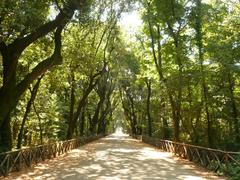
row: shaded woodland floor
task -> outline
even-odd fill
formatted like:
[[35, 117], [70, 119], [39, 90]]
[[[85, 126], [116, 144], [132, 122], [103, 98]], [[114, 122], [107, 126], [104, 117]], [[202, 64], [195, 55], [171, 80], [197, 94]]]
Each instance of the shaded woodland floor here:
[[120, 180], [131, 179], [136, 180], [145, 179], [152, 180], [156, 179], [169, 180], [181, 179], [190, 180], [198, 180], [225, 179], [216, 176], [212, 173], [208, 172], [204, 169], [198, 167], [190, 162], [173, 157], [170, 153], [163, 152], [139, 141], [131, 138], [125, 135], [112, 135], [105, 138], [98, 140], [74, 150], [67, 154], [40, 164], [31, 169], [11, 174], [7, 179], [60, 179], [105, 180]]

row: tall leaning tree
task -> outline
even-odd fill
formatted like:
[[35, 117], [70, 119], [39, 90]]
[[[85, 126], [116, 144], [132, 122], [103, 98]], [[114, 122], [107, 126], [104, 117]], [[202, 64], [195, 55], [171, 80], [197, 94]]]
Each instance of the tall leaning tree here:
[[[49, 19], [47, 14], [36, 26], [29, 26], [30, 21], [33, 22], [41, 15], [41, 10], [38, 14], [30, 10], [39, 4], [42, 4], [42, 10], [50, 8], [50, 1], [42, 1], [32, 0], [34, 1], [22, 2], [13, 1], [9, 4], [7, 1], [3, 1], [0, 5], [1, 14], [0, 23], [1, 27], [0, 32], [0, 50], [2, 57], [3, 74], [2, 72], [3, 83], [0, 89], [0, 151], [11, 150], [12, 146], [11, 131], [10, 122], [11, 124], [11, 117], [10, 115], [12, 111], [16, 106], [21, 96], [27, 89], [31, 83], [52, 67], [62, 63], [61, 48], [61, 33], [65, 26], [73, 17], [75, 10], [79, 10], [81, 13], [89, 7], [90, 2], [86, 0], [67, 0], [59, 2], [55, 1], [55, 3], [59, 9], [59, 12], [53, 21]], [[51, 56], [43, 60], [34, 67], [31, 72], [24, 77], [19, 83], [16, 79], [17, 71], [20, 58], [26, 48], [27, 48], [41, 38], [45, 36], [54, 31], [54, 41], [55, 47]], [[14, 6], [19, 6], [19, 9], [13, 9], [13, 14], [20, 14], [26, 20], [15, 26], [6, 27], [6, 20], [9, 16], [7, 9]], [[11, 35], [6, 37], [6, 31]], [[13, 37], [10, 32], [15, 32]]]

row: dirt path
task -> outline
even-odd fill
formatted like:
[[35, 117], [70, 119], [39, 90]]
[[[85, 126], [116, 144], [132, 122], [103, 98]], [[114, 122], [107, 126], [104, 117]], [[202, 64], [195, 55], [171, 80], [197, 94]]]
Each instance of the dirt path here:
[[156, 179], [169, 180], [183, 179], [188, 180], [199, 180], [224, 179], [213, 175], [213, 174], [205, 172], [205, 170], [195, 166], [190, 162], [183, 160], [179, 160], [168, 153], [157, 150], [152, 147], [126, 136], [115, 136], [113, 135], [83, 146], [81, 148], [74, 150], [66, 155], [40, 164], [33, 168], [23, 172], [14, 173], [5, 179], [40, 179], [38, 180], [47, 179], [60, 179], [101, 180], [139, 180], [143, 179], [154, 180]]

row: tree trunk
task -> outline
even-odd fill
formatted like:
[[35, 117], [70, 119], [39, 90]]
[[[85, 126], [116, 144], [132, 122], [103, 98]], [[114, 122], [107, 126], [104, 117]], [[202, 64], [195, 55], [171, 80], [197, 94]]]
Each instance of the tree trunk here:
[[67, 138], [71, 139], [72, 138], [70, 134], [73, 134], [74, 130], [73, 131], [74, 126], [73, 128], [74, 124], [73, 126], [74, 120], [74, 113], [75, 97], [75, 85], [74, 72], [71, 72], [71, 90], [70, 105], [69, 117], [68, 130]]
[[148, 92], [147, 97], [147, 109], [146, 107], [147, 111], [148, 127], [148, 136], [150, 136], [151, 138], [152, 134], [152, 123], [151, 112], [150, 108], [151, 102], [151, 90], [152, 92], [151, 87], [151, 81], [146, 80], [146, 83], [148, 91], [146, 92]]
[[85, 110], [83, 110], [80, 117], [80, 136], [83, 136], [84, 135], [85, 125]]
[[71, 75], [71, 94], [70, 101], [71, 99], [70, 104], [70, 106], [69, 119], [70, 117], [69, 122], [72, 122], [74, 117], [74, 112], [75, 98], [75, 81], [74, 72], [72, 72]]
[[[7, 58], [12, 57], [8, 54], [7, 55], [3, 55], [4, 68], [3, 85], [0, 90], [0, 99], [1, 97], [0, 106], [0, 127], [10, 123], [11, 121], [10, 114], [14, 108], [15, 108], [20, 97], [26, 90], [33, 81], [48, 70], [50, 68], [55, 65], [60, 63], [61, 59], [61, 37], [62, 27], [58, 28], [57, 29], [55, 35], [55, 49], [53, 55], [40, 63], [18, 84], [16, 84], [16, 71], [17, 63], [19, 57], [15, 58], [16, 54], [12, 60]], [[11, 64], [11, 63], [14, 58], [16, 62]], [[5, 137], [1, 137], [0, 140], [7, 138]], [[7, 54], [9, 50], [6, 46]], [[4, 62], [8, 60], [11, 62]], [[2, 142], [0, 142], [0, 144], [5, 144]], [[10, 74], [11, 71], [15, 71], [11, 73]], [[9, 121], [10, 122], [5, 122], [5, 121]], [[5, 71], [10, 71], [8, 72]]]
[[[179, 142], [177, 141], [181, 140], [179, 139], [180, 133], [180, 126], [181, 116], [182, 98], [183, 80], [183, 67], [181, 59], [180, 48], [179, 36], [174, 32], [172, 27], [169, 25], [168, 26], [169, 30], [171, 33], [174, 40], [174, 44], [176, 53], [176, 60], [178, 67], [178, 84], [177, 97], [175, 101], [175, 114], [173, 119], [174, 121], [174, 130], [173, 141]], [[167, 23], [169, 24], [171, 23]]]
[[[76, 129], [76, 124], [79, 117], [81, 113], [82, 109], [85, 105], [88, 97], [89, 95], [92, 91], [98, 82], [99, 78], [98, 78], [97, 77], [103, 73], [101, 72], [98, 73], [90, 77], [90, 81], [88, 86], [86, 90], [85, 90], [81, 99], [79, 100], [77, 109], [75, 113], [74, 114], [73, 119], [68, 122], [67, 139], [72, 139], [74, 131], [75, 127]], [[97, 79], [95, 81], [95, 78], [97, 78]]]
[[[169, 101], [171, 105], [172, 116], [173, 122], [173, 128], [174, 132], [173, 139], [175, 141], [179, 141], [179, 137], [180, 127], [179, 122], [180, 124], [181, 110], [181, 102], [182, 90], [181, 86], [182, 77], [180, 76], [178, 84], [179, 82], [178, 96], [176, 101], [174, 101], [174, 93], [172, 92], [170, 87], [169, 87], [167, 79], [164, 76], [162, 68], [161, 39], [160, 28], [158, 24], [157, 27], [157, 44], [158, 50], [156, 53], [155, 46], [155, 42], [153, 30], [150, 19], [148, 19], [148, 23], [151, 39], [151, 46], [153, 53], [153, 57], [156, 68], [159, 75], [160, 82], [162, 82], [164, 86], [165, 86]], [[181, 75], [182, 75], [182, 69], [181, 62], [178, 55], [177, 61], [179, 66], [179, 75]], [[177, 47], [178, 45], [176, 39], [175, 40], [175, 48], [178, 49]], [[171, 32], [174, 33], [171, 28], [170, 26], [169, 28]]]
[[163, 123], [163, 138], [167, 140], [167, 138], [168, 140], [170, 136], [169, 132], [169, 128], [167, 120], [165, 117], [162, 117]]
[[130, 110], [131, 109], [130, 113], [131, 111], [132, 126], [132, 131], [133, 135], [137, 135], [137, 119], [135, 111], [134, 102], [133, 97], [132, 96], [128, 94], [128, 97], [130, 101], [130, 108], [131, 106]]
[[97, 132], [97, 125], [99, 120], [99, 116], [100, 110], [102, 107], [103, 103], [105, 99], [104, 97], [100, 97], [100, 99], [97, 105], [94, 115], [92, 119], [92, 121], [89, 131], [91, 132], [89, 133], [96, 134]]
[[240, 132], [239, 128], [238, 113], [236, 102], [236, 100], [234, 94], [234, 83], [235, 85], [233, 78], [231, 77], [231, 73], [229, 72], [228, 74], [229, 88], [231, 103], [232, 115], [232, 119], [234, 123], [234, 127], [235, 141], [238, 144], [240, 144]]
[[41, 79], [42, 79], [44, 75], [42, 75], [38, 80], [34, 87], [32, 91], [30, 89], [31, 94], [30, 98], [27, 104], [27, 105], [22, 121], [20, 130], [18, 135], [17, 144], [17, 149], [20, 149], [22, 145], [23, 134], [25, 123], [27, 119], [28, 115], [31, 110], [31, 106], [35, 99], [37, 95], [38, 90], [40, 85]]
[[[0, 152], [3, 151], [10, 151], [12, 147], [11, 127], [10, 123], [11, 119], [11, 111], [16, 107], [17, 103], [17, 102], [14, 97], [15, 97], [16, 72], [17, 64], [13, 64], [10, 70], [10, 65], [11, 59], [15, 60], [14, 57], [11, 56], [9, 50], [6, 46], [4, 49], [5, 51], [6, 52], [2, 53], [3, 62], [3, 66], [5, 67], [3, 71], [3, 85], [0, 89], [0, 140]], [[17, 57], [15, 56], [15, 58], [19, 58]]]
[[[8, 146], [12, 144], [11, 142], [6, 143], [5, 141], [7, 137], [3, 137], [6, 135], [3, 131], [7, 131], [11, 133], [10, 127], [10, 123], [11, 119], [10, 115], [13, 109], [15, 108], [20, 97], [27, 89], [32, 82], [49, 69], [55, 65], [59, 65], [62, 61], [61, 52], [61, 34], [62, 30], [74, 14], [75, 7], [73, 1], [69, 1], [60, 13], [56, 17], [53, 21], [48, 22], [37, 28], [31, 33], [25, 36], [20, 38], [16, 38], [12, 43], [8, 45], [1, 41], [0, 44], [0, 50], [2, 55], [3, 67], [3, 85], [0, 89], [0, 125], [1, 129], [4, 127], [9, 128], [9, 130], [3, 129], [0, 134], [0, 145], [5, 146], [6, 144], [6, 149], [12, 149]], [[55, 49], [53, 55], [49, 58], [41, 62], [18, 84], [16, 84], [16, 74], [19, 58], [25, 49], [42, 37], [53, 31], [56, 28], [55, 37]], [[80, 6], [84, 6], [83, 2]], [[11, 141], [10, 137], [7, 138]]]
[[34, 102], [33, 101], [33, 106], [35, 113], [37, 116], [39, 123], [38, 121], [39, 127], [40, 140], [40, 144], [43, 144], [43, 128], [42, 127], [41, 118], [35, 106]]
[[0, 141], [0, 152], [11, 151], [12, 145], [12, 136], [11, 132], [10, 119], [10, 114], [9, 114], [4, 121], [5, 122], [1, 125], [0, 130], [0, 136], [1, 134]]
[[[98, 95], [100, 100], [99, 101], [96, 108], [94, 115], [92, 119], [92, 122], [89, 130], [90, 130], [91, 133], [95, 134], [102, 130], [102, 125], [104, 125], [104, 115], [105, 111], [104, 108], [104, 104], [106, 100], [107, 96], [109, 99], [110, 94], [106, 92], [109, 90], [107, 89], [111, 87], [109, 83], [108, 84], [109, 71], [106, 71], [102, 76], [98, 83], [98, 85], [96, 91]], [[97, 130], [97, 125], [99, 125], [98, 129]], [[106, 49], [105, 50], [106, 52]]]
[[111, 93], [109, 93], [108, 96], [108, 101], [106, 103], [106, 107], [102, 110], [101, 115], [99, 119], [98, 126], [98, 134], [105, 134], [106, 132], [106, 128], [107, 124], [106, 122], [106, 118], [108, 114], [109, 112], [110, 114], [111, 107], [111, 103], [109, 99], [111, 97], [109, 97]]
[[204, 69], [203, 63], [204, 59], [203, 47], [203, 43], [202, 26], [202, 4], [201, 0], [197, 0], [197, 4], [196, 23], [195, 27], [196, 33], [196, 40], [197, 40], [196, 44], [198, 48], [198, 58], [200, 65], [200, 69], [202, 81], [201, 83], [202, 85], [202, 99], [204, 106], [206, 116], [207, 124], [207, 137], [208, 145], [211, 147], [213, 143], [212, 134], [212, 129], [210, 115], [209, 108], [208, 95], [208, 91]]
[[107, 116], [103, 115], [99, 118], [98, 129], [97, 134], [105, 134], [106, 124], [106, 122], [105, 117]]
[[[122, 106], [124, 111], [124, 113], [126, 120], [128, 120], [130, 124], [130, 127], [131, 135], [135, 136], [137, 134], [136, 127], [137, 126], [136, 122], [136, 118], [134, 119], [133, 117], [136, 115], [133, 115], [134, 107], [133, 109], [134, 105], [130, 105], [130, 107], [126, 106], [124, 101], [122, 92], [120, 89], [120, 97], [122, 102]], [[129, 96], [127, 92], [126, 91], [127, 97], [128, 101], [129, 100]]]

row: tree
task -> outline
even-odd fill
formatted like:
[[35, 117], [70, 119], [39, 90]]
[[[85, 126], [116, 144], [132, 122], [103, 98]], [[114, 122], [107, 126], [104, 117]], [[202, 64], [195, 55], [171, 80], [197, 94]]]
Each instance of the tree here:
[[[2, 55], [3, 67], [3, 84], [0, 90], [0, 122], [1, 134], [0, 143], [1, 149], [11, 149], [12, 144], [11, 139], [11, 135], [10, 122], [11, 120], [10, 115], [11, 111], [15, 108], [20, 97], [26, 90], [31, 83], [49, 69], [54, 66], [62, 63], [61, 48], [61, 33], [63, 29], [73, 16], [74, 12], [78, 7], [82, 10], [88, 4], [85, 1], [80, 3], [74, 0], [69, 0], [65, 5], [60, 11], [54, 20], [45, 23], [39, 26], [35, 29], [30, 29], [31, 33], [25, 32], [25, 28], [21, 31], [19, 36], [12, 40], [7, 42], [1, 41], [0, 46], [0, 50]], [[41, 62], [28, 74], [25, 77], [22, 81], [16, 83], [16, 74], [18, 62], [21, 55], [25, 49], [35, 42], [40, 38], [46, 36], [50, 32], [54, 31], [56, 29], [54, 38], [55, 48], [53, 54], [49, 57]]]

